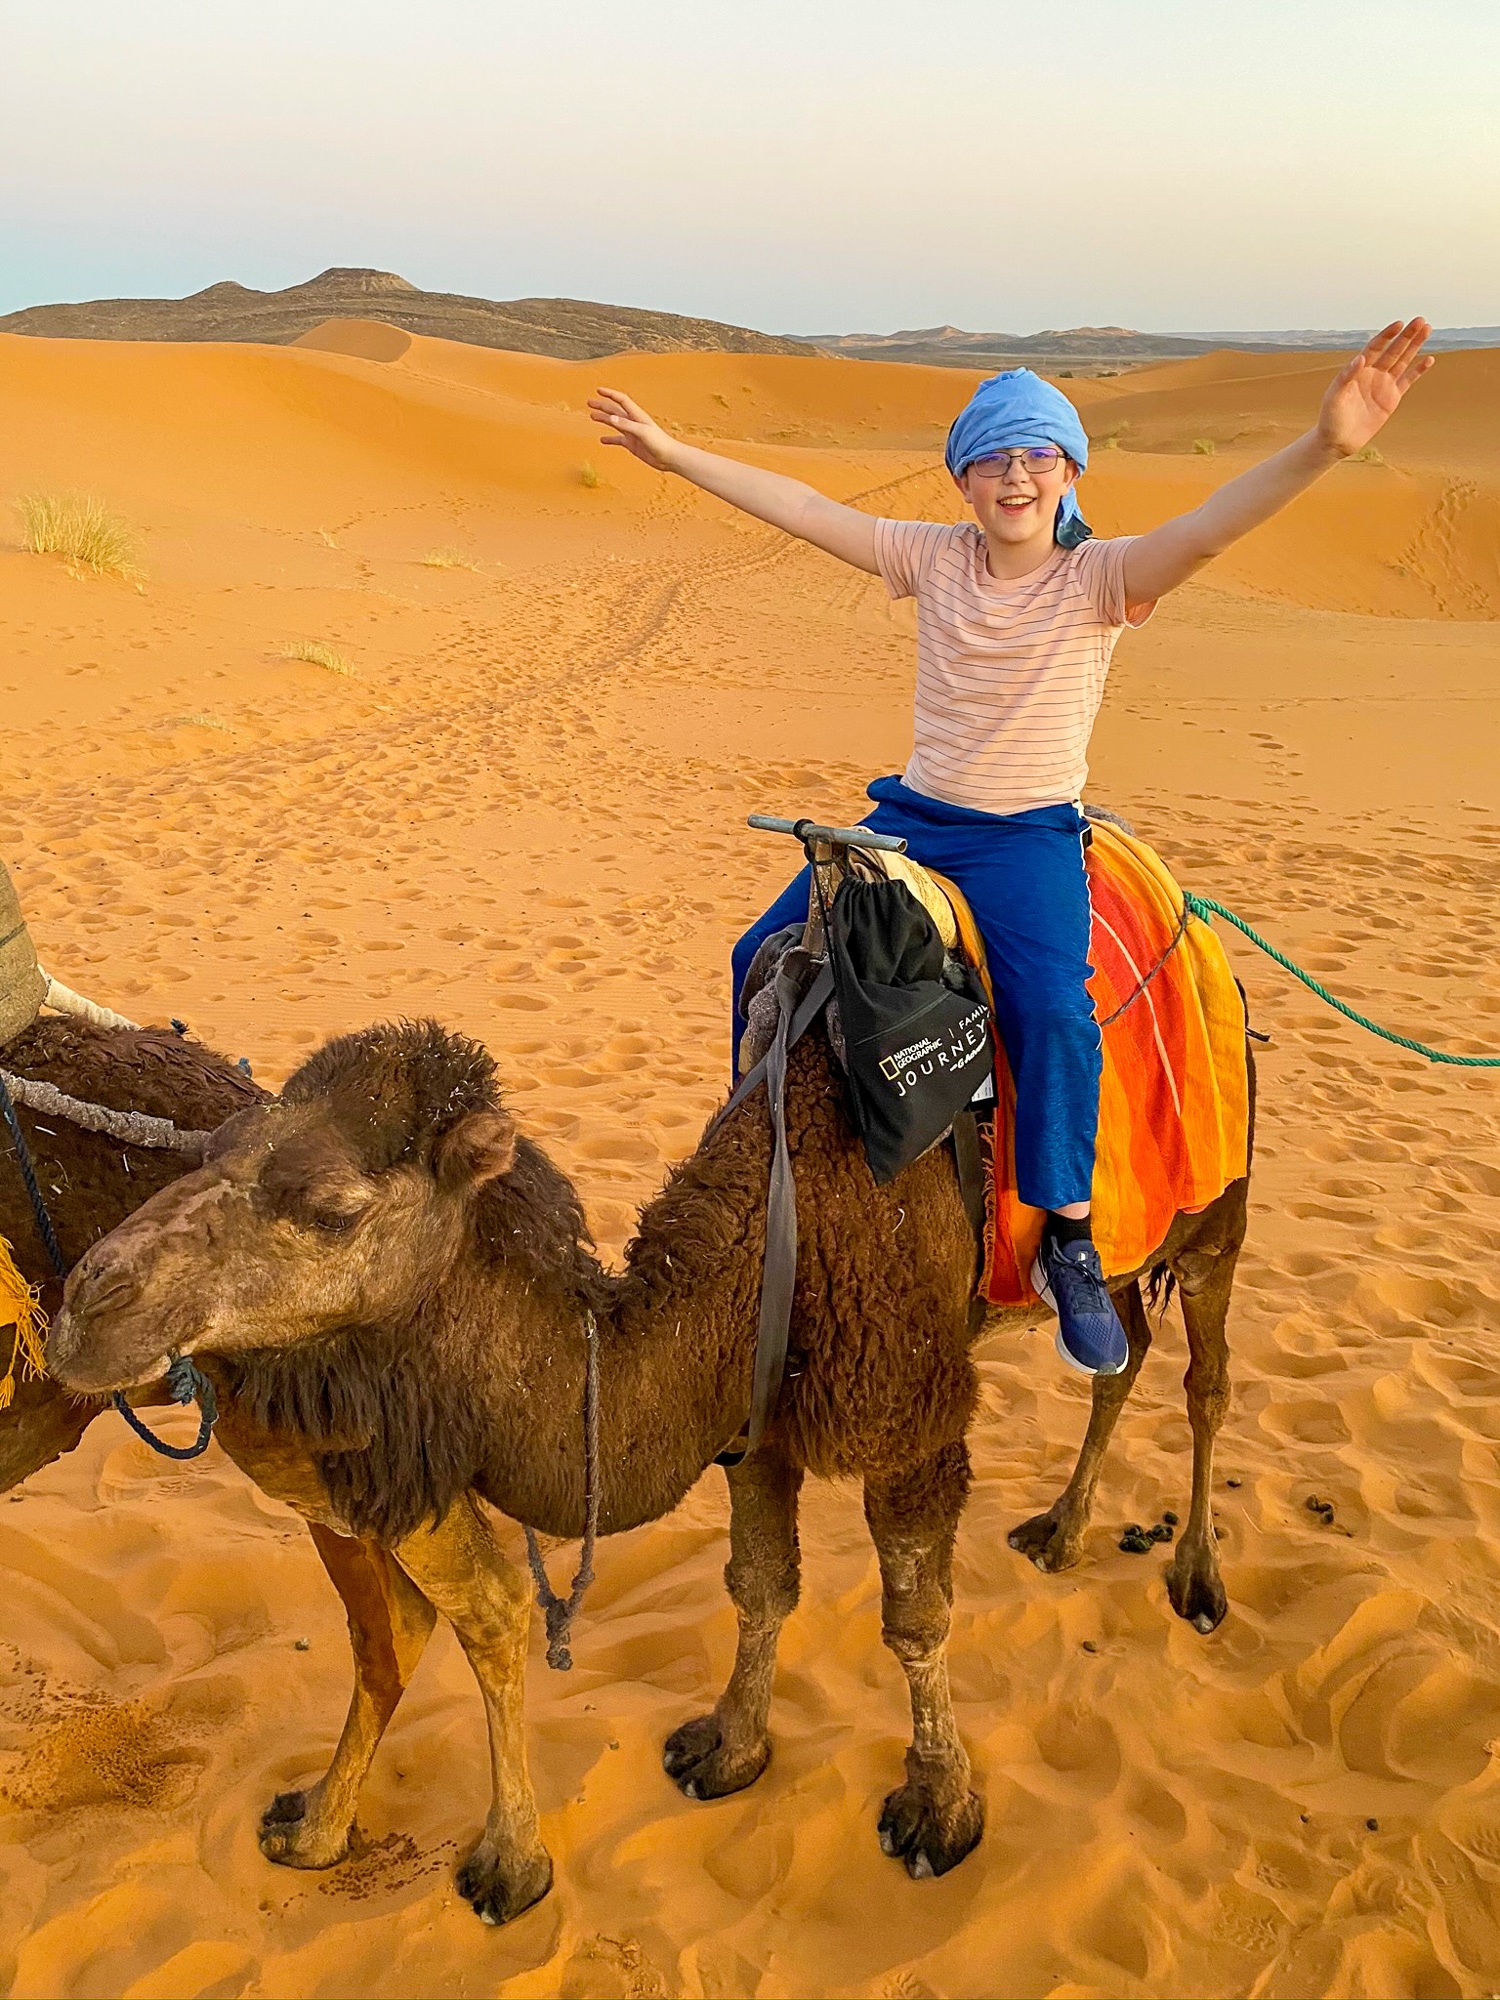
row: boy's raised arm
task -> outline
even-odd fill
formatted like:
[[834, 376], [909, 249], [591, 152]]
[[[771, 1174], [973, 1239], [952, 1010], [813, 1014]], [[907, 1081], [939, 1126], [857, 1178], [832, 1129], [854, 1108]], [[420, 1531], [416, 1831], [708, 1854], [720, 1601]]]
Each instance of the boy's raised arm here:
[[589, 400], [589, 415], [605, 429], [604, 444], [623, 447], [652, 469], [674, 473], [750, 515], [795, 536], [856, 567], [877, 575], [874, 518], [830, 499], [803, 482], [675, 440], [624, 392], [602, 387]]
[[1433, 358], [1419, 352], [1432, 328], [1421, 318], [1385, 326], [1333, 379], [1324, 397], [1316, 427], [1276, 454], [1226, 484], [1195, 509], [1135, 539], [1125, 554], [1124, 581], [1128, 603], [1144, 604], [1177, 587], [1250, 530], [1271, 518], [1333, 465], [1365, 447], [1389, 419], [1412, 384], [1433, 365]]

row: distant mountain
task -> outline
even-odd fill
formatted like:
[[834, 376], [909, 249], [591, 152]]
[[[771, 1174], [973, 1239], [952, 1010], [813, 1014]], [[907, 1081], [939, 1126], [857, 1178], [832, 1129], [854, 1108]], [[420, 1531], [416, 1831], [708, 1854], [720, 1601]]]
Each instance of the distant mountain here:
[[899, 331], [889, 335], [854, 334], [809, 336], [809, 344], [825, 351], [853, 358], [985, 369], [1029, 360], [1051, 364], [1073, 360], [1087, 367], [1109, 362], [1130, 365], [1209, 351], [1193, 337], [1147, 334], [1120, 327], [1092, 327], [1045, 331], [1029, 336], [1000, 333], [973, 333], [950, 325], [927, 329]]
[[118, 299], [31, 307], [0, 318], [0, 332], [74, 338], [289, 343], [327, 319], [376, 317], [411, 332], [490, 347], [582, 360], [627, 351], [712, 351], [806, 354], [805, 342], [703, 319], [567, 299], [490, 300], [421, 290], [393, 273], [335, 266], [306, 283], [265, 293], [225, 280], [184, 299]]
[[[1155, 333], [1115, 326], [1050, 329], [1030, 335], [968, 331], [948, 325], [883, 334], [776, 335], [699, 318], [569, 299], [492, 300], [421, 290], [394, 273], [337, 266], [298, 286], [262, 292], [225, 280], [183, 299], [119, 299], [31, 307], [0, 318], [0, 332], [77, 338], [290, 343], [327, 319], [375, 317], [409, 331], [478, 345], [581, 360], [627, 351], [716, 351], [799, 355], [814, 350], [855, 358], [989, 369], [1027, 361], [1091, 373], [1229, 348], [1255, 352], [1358, 347], [1370, 330], [1317, 330]], [[1500, 327], [1439, 328], [1430, 341], [1435, 349], [1500, 346]]]
[[[1155, 333], [1115, 326], [1050, 329], [1026, 336], [997, 332], [969, 332], [950, 325], [926, 329], [904, 330], [887, 335], [859, 334], [809, 336], [809, 342], [820, 349], [854, 358], [967, 367], [997, 367], [1017, 362], [1078, 363], [1093, 370], [1108, 362], [1131, 365], [1202, 354], [1227, 348], [1261, 353], [1298, 349], [1347, 349], [1361, 346], [1373, 329]], [[1500, 328], [1436, 329], [1430, 343], [1435, 350], [1500, 345]]]
[[[1324, 351], [1360, 348], [1376, 329], [1294, 329], [1268, 332], [1244, 331], [1186, 333], [1179, 337], [1200, 342], [1210, 349], [1242, 348], [1254, 351], [1275, 351], [1301, 348]], [[1432, 351], [1500, 347], [1500, 326], [1435, 328], [1426, 343]]]

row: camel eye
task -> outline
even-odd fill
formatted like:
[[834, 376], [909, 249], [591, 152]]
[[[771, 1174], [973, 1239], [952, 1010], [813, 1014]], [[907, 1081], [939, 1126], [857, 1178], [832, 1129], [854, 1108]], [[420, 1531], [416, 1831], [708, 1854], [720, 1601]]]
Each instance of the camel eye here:
[[312, 1227], [323, 1233], [343, 1233], [349, 1230], [360, 1220], [363, 1210], [329, 1210], [314, 1211], [310, 1217]]

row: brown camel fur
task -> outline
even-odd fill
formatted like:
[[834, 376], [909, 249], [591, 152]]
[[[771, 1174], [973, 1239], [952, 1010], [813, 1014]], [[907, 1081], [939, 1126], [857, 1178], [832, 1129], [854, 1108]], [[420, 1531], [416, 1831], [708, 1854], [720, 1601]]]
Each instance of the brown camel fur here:
[[[713, 1128], [644, 1211], [622, 1275], [609, 1277], [592, 1254], [574, 1190], [534, 1144], [515, 1132], [483, 1049], [426, 1023], [374, 1028], [329, 1044], [296, 1073], [276, 1103], [242, 1113], [218, 1132], [203, 1167], [160, 1193], [89, 1253], [72, 1277], [52, 1342], [53, 1367], [76, 1388], [93, 1391], [155, 1380], [170, 1350], [193, 1353], [222, 1390], [224, 1443], [256, 1480], [326, 1531], [388, 1547], [372, 1640], [358, 1586], [340, 1578], [355, 1642], [356, 1696], [331, 1767], [314, 1788], [275, 1799], [261, 1828], [271, 1858], [322, 1867], [345, 1851], [360, 1783], [438, 1610], [454, 1624], [486, 1699], [495, 1793], [481, 1842], [459, 1874], [459, 1889], [489, 1922], [513, 1917], [547, 1890], [551, 1871], [526, 1770], [521, 1716], [529, 1589], [485, 1527], [479, 1498], [551, 1535], [578, 1536], [585, 1516], [580, 1411], [589, 1319], [601, 1346], [601, 1528], [611, 1533], [665, 1514], [742, 1424], [749, 1400], [764, 1233], [770, 1121], [759, 1094]], [[801, 1220], [789, 1379], [763, 1447], [728, 1475], [733, 1504], [728, 1583], [740, 1619], [736, 1665], [716, 1708], [669, 1738], [665, 1766], [690, 1797], [717, 1797], [753, 1782], [769, 1758], [767, 1719], [779, 1627], [798, 1599], [797, 1495], [805, 1472], [861, 1478], [884, 1587], [883, 1637], [906, 1671], [914, 1722], [905, 1783], [884, 1801], [879, 1838], [915, 1875], [944, 1873], [976, 1844], [983, 1816], [951, 1709], [946, 1663], [953, 1538], [970, 1479], [965, 1436], [974, 1405], [974, 1246], [950, 1157], [938, 1148], [877, 1189], [846, 1123], [826, 1038], [815, 1030], [792, 1052], [786, 1104]], [[1223, 1315], [1246, 1212], [1243, 1181], [1200, 1216], [1179, 1218], [1160, 1254], [1180, 1283], [1189, 1317], [1195, 1462], [1193, 1511], [1168, 1579], [1179, 1612], [1223, 1611], [1208, 1501], [1212, 1438], [1225, 1402]], [[1098, 1390], [1084, 1458], [1035, 1552], [1052, 1560], [1076, 1554], [1105, 1440], [1149, 1339], [1134, 1273], [1119, 1284], [1132, 1329], [1132, 1374]]]
[[[227, 1060], [167, 1029], [106, 1029], [74, 1017], [43, 1017], [0, 1047], [0, 1066], [16, 1075], [50, 1083], [80, 1100], [166, 1118], [187, 1130], [211, 1130], [235, 1112], [265, 1100], [267, 1093]], [[16, 1107], [65, 1263], [72, 1267], [89, 1247], [193, 1164], [179, 1153], [124, 1145], [67, 1121]], [[101, 1405], [69, 1394], [47, 1377], [25, 1381], [18, 1372], [15, 1404], [0, 1414], [0, 1492], [15, 1486], [76, 1444]], [[61, 1303], [62, 1289], [38, 1232], [8, 1133], [0, 1124], [0, 1236], [9, 1241], [23, 1276], [41, 1289], [43, 1308], [52, 1315]]]

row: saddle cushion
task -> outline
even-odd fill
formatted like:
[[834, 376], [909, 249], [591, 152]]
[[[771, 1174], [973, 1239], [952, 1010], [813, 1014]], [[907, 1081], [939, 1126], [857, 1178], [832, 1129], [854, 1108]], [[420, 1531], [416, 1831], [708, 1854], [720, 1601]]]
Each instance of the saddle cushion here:
[[23, 920], [16, 892], [6, 867], [0, 861], [0, 1046], [13, 1039], [35, 1020], [46, 996], [47, 982], [38, 965], [31, 937]]
[[[1244, 1004], [1221, 944], [1211, 927], [1190, 916], [1183, 925], [1181, 891], [1154, 850], [1118, 825], [1096, 820], [1086, 859], [1092, 914], [1090, 990], [1104, 1030], [1100, 1114], [1092, 1192], [1094, 1237], [1107, 1275], [1139, 1269], [1162, 1246], [1176, 1214], [1204, 1209], [1247, 1171], [1249, 1116]], [[996, 1049], [997, 1111], [991, 1130], [984, 1298], [998, 1307], [1034, 1303], [1029, 1275], [1040, 1240], [1043, 1213], [1020, 1202], [1016, 1189], [1013, 1140], [1014, 1090], [1002, 1049]], [[928, 870], [953, 909], [964, 951], [989, 983], [981, 940], [970, 909], [955, 884]]]

